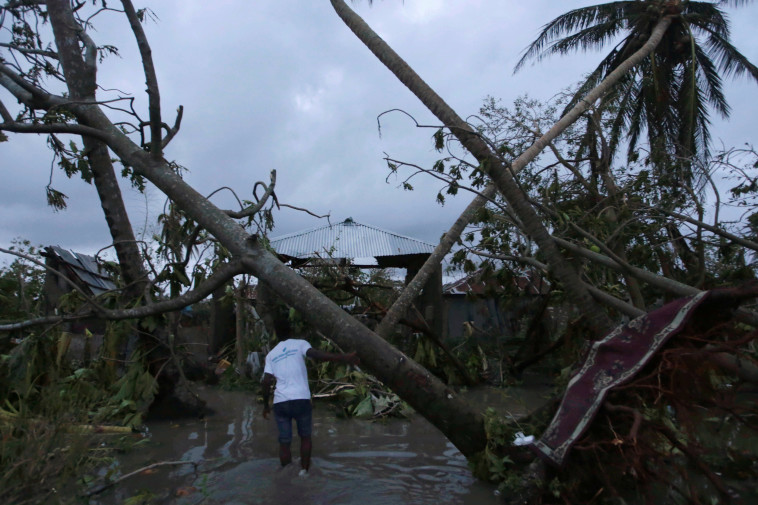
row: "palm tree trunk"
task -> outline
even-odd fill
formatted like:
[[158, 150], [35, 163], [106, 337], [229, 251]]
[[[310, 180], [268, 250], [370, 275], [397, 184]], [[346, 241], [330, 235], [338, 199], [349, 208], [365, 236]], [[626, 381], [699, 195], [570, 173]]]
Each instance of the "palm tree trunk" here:
[[458, 139], [461, 143], [479, 162], [482, 170], [488, 174], [522, 223], [526, 232], [537, 244], [547, 259], [551, 272], [564, 286], [587, 319], [597, 337], [603, 334], [610, 326], [610, 321], [602, 308], [591, 296], [576, 271], [561, 254], [539, 217], [512, 176], [536, 157], [546, 145], [571, 124], [596, 100], [607, 92], [618, 79], [653, 51], [671, 22], [671, 17], [664, 17], [655, 28], [645, 45], [615, 70], [576, 107], [554, 125], [548, 133], [536, 142], [519, 157], [521, 166], [514, 164], [509, 170], [478, 135], [423, 80], [418, 74], [351, 9], [341, 0], [330, 0], [335, 11], [351, 30], [384, 65], [424, 103], [427, 107]]

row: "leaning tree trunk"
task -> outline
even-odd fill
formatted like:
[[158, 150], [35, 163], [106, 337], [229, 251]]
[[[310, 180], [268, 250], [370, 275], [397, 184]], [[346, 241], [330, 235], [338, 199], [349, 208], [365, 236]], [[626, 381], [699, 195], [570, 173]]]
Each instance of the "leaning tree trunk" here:
[[[121, 300], [127, 304], [138, 303], [149, 281], [124, 203], [118, 181], [106, 144], [100, 140], [83, 136], [84, 151], [88, 157], [98, 195], [111, 235], [126, 287]], [[71, 98], [87, 102], [96, 102], [96, 67], [97, 49], [93, 41], [79, 27], [67, 0], [46, 2], [51, 19], [57, 20], [52, 25], [60, 61]], [[173, 357], [173, 352], [166, 347], [171, 345], [166, 338], [159, 338], [165, 346], [155, 348], [154, 341], [151, 337], [146, 343], [145, 349], [154, 349], [148, 359], [153, 365], [152, 373], [162, 370], [159, 380], [159, 394], [176, 401], [183, 408], [191, 412], [201, 411], [205, 405], [191, 390], [179, 369], [180, 365]], [[138, 327], [127, 345], [127, 349], [133, 349], [143, 333]], [[166, 360], [170, 361], [169, 366], [161, 366]]]
[[353, 11], [341, 0], [331, 0], [332, 5], [339, 16], [354, 33], [381, 62], [426, 105], [429, 110], [454, 134], [465, 148], [479, 161], [481, 169], [490, 176], [499, 191], [521, 221], [526, 233], [536, 242], [547, 258], [552, 272], [572, 295], [576, 304], [587, 317], [595, 333], [599, 336], [611, 325], [602, 307], [594, 301], [582, 283], [578, 273], [560, 253], [538, 215], [514, 179], [512, 172], [508, 170], [477, 133], [450, 108], [442, 98], [384, 41]]
[[[664, 17], [655, 28], [645, 45], [624, 62], [567, 114], [546, 134], [522, 154], [510, 168], [505, 167], [500, 159], [474, 131], [423, 80], [399, 55], [341, 0], [330, 0], [338, 15], [354, 33], [381, 62], [426, 105], [429, 110], [456, 136], [461, 143], [480, 163], [480, 168], [489, 175], [507, 202], [521, 221], [525, 231], [537, 244], [547, 259], [552, 273], [563, 284], [598, 336], [610, 327], [610, 322], [600, 305], [594, 301], [576, 271], [562, 255], [525, 195], [512, 177], [537, 156], [545, 146], [571, 124], [593, 103], [604, 94], [629, 70], [650, 54], [657, 45], [671, 22], [671, 17]], [[423, 267], [419, 274], [428, 273]]]
[[[125, 206], [113, 165], [106, 146], [102, 141], [90, 137], [82, 136], [84, 151], [87, 155], [94, 182], [109, 229], [125, 283], [129, 301], [133, 301], [140, 296], [147, 280], [147, 276]], [[96, 47], [77, 35], [76, 21], [67, 5], [63, 2], [49, 2], [48, 9], [51, 15], [65, 20], [65, 22], [52, 25], [59, 50], [59, 60], [63, 69], [71, 98], [84, 101], [96, 101]], [[85, 49], [84, 55], [79, 49], [80, 42], [84, 43]]]
[[94, 182], [105, 218], [111, 235], [125, 285], [124, 297], [129, 301], [134, 301], [142, 295], [147, 284], [148, 278], [142, 259], [124, 203], [116, 174], [106, 146], [97, 140], [84, 136], [82, 138], [85, 152], [87, 152]]
[[466, 226], [471, 222], [477, 211], [485, 205], [495, 194], [495, 189], [494, 185], [489, 185], [481, 194], [476, 196], [441, 239], [438, 245], [413, 278], [406, 286], [382, 319], [375, 331], [382, 337], [388, 338], [403, 315], [417, 297], [451, 248], [457, 242]]

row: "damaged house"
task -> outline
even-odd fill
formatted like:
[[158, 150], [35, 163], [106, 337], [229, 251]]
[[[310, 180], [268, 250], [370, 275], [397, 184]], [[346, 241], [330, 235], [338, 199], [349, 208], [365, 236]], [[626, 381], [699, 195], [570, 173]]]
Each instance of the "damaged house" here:
[[[51, 268], [46, 271], [44, 291], [45, 311], [53, 314], [66, 295], [70, 294], [74, 289], [66, 279], [72, 282], [87, 295], [95, 297], [116, 289], [117, 285], [101, 263], [91, 256], [66, 250], [58, 246], [47, 246], [41, 254], [45, 259], [45, 264]], [[86, 358], [89, 353], [90, 349], [96, 349], [100, 347], [105, 329], [105, 322], [95, 318], [90, 318], [68, 322], [64, 324], [63, 331], [72, 334], [71, 349], [72, 357], [81, 359]]]

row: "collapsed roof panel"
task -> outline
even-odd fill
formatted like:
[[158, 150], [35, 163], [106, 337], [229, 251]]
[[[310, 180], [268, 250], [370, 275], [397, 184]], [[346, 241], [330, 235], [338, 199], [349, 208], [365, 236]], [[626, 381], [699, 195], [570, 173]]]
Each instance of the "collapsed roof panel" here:
[[104, 272], [102, 268], [94, 257], [66, 250], [58, 246], [50, 246], [45, 248], [46, 256], [55, 258], [58, 262], [63, 264], [68, 267], [68, 271], [74, 275], [85, 285], [90, 289], [93, 294], [98, 295], [117, 288], [116, 284], [112, 281], [108, 274]]

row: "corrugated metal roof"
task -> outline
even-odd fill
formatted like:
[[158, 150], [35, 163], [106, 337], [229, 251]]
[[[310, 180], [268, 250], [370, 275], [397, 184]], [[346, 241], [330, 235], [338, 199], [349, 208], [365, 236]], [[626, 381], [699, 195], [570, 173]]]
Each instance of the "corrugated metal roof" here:
[[99, 265], [94, 257], [66, 250], [58, 246], [51, 246], [45, 249], [49, 252], [51, 251], [57, 256], [59, 260], [67, 264], [80, 280], [86, 284], [91, 290], [93, 294], [98, 295], [117, 288], [116, 284], [109, 278], [107, 274], [103, 273]]
[[298, 232], [271, 239], [270, 244], [278, 254], [295, 258], [304, 259], [316, 257], [341, 259], [346, 258], [361, 258], [421, 254], [431, 254], [436, 246], [425, 242], [386, 231], [370, 226], [357, 223], [349, 218], [343, 222], [306, 231]]

